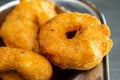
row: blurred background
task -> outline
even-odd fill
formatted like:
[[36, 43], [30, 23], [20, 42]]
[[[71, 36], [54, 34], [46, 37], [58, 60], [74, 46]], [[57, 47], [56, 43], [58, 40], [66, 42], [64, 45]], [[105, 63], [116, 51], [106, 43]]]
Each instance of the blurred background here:
[[[120, 0], [87, 0], [90, 1], [97, 6], [98, 9], [105, 15], [107, 23], [109, 26], [111, 30], [111, 38], [113, 39], [114, 43], [114, 45], [110, 53], [109, 52], [109, 57], [110, 73], [110, 79], [113, 80], [120, 80]], [[0, 6], [10, 1], [14, 1], [12, 0], [0, 0]]]

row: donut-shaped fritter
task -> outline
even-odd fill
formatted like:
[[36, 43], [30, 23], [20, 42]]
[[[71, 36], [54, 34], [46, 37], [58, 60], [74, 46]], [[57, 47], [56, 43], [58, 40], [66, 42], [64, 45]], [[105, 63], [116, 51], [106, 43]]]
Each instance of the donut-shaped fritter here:
[[39, 30], [40, 26], [50, 19], [56, 15], [56, 13], [54, 9], [55, 5], [53, 2], [45, 0], [21, 0], [21, 1], [13, 10], [7, 17], [5, 21], [1, 27], [1, 29], [0, 34], [3, 39], [5, 43], [8, 47], [14, 47], [30, 50], [32, 50], [36, 52], [40, 52], [38, 42], [37, 37]]
[[41, 29], [40, 33], [39, 34], [39, 39], [40, 47], [42, 50], [44, 55], [48, 57], [54, 65], [58, 66], [63, 69], [72, 69], [83, 70], [87, 70], [92, 68], [99, 64], [102, 60], [105, 55], [109, 52], [112, 46], [112, 41], [113, 40], [109, 39], [110, 34], [110, 30], [108, 26], [104, 24], [100, 24], [102, 23], [95, 17], [88, 14], [83, 13], [71, 12], [72, 13], [67, 13], [61, 14], [55, 17], [51, 20], [46, 23]]
[[21, 49], [9, 48], [5, 47], [1, 47], [0, 50], [0, 72], [3, 72], [13, 70], [17, 71], [25, 80], [50, 80], [50, 79], [52, 75], [52, 67], [48, 60], [42, 56], [37, 54], [38, 53], [35, 53], [31, 51], [26, 51]]

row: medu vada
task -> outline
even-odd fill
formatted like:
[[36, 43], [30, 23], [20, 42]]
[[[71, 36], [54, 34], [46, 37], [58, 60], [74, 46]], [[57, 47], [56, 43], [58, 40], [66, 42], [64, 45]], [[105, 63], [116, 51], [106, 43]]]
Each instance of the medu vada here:
[[95, 17], [91, 15], [86, 13], [70, 12], [71, 13], [67, 13], [61, 14], [53, 18], [45, 24], [43, 26], [39, 34], [39, 39], [40, 47], [43, 52], [43, 55], [49, 58], [52, 63], [57, 66], [63, 69], [70, 69], [83, 70], [87, 70], [92, 68], [99, 64], [102, 60], [105, 55], [109, 52], [113, 44], [112, 40], [109, 38], [111, 33], [110, 34], [110, 30], [108, 26], [104, 24], [100, 24], [102, 23]]
[[15, 71], [14, 70], [20, 74], [25, 80], [50, 80], [52, 75], [52, 67], [50, 63], [47, 59], [40, 55], [32, 51], [29, 51], [15, 48], [1, 47], [0, 50], [0, 72], [11, 71], [11, 70]]
[[17, 5], [16, 6], [10, 14], [9, 14], [4, 22], [1, 27], [0, 34], [0, 35], [5, 43], [8, 47], [20, 48], [30, 50], [32, 50], [36, 52], [40, 52], [37, 38], [38, 33], [41, 26], [43, 24], [50, 19], [55, 16], [56, 16], [56, 11], [54, 10], [55, 4], [54, 2], [49, 0], [50, 1], [46, 0], [20, 0], [21, 2]]

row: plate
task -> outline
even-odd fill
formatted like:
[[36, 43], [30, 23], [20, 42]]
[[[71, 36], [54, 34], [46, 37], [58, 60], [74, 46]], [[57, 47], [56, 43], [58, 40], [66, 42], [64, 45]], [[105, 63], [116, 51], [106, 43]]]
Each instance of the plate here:
[[[109, 80], [109, 64], [108, 55], [104, 57], [102, 62], [97, 66], [94, 68], [90, 70], [85, 71], [77, 70], [63, 70], [55, 66], [53, 66], [53, 71], [54, 71], [53, 75], [52, 80]], [[101, 22], [101, 23], [106, 24], [106, 21], [104, 15], [97, 9], [95, 5], [91, 3], [86, 0], [55, 0], [55, 1], [57, 4], [56, 8], [61, 12], [62, 11], [64, 12], [65, 9], [69, 11], [80, 12], [84, 13], [88, 13], [92, 15], [97, 17]], [[0, 26], [1, 26], [7, 15], [11, 12], [15, 5], [19, 3], [19, 1], [12, 1], [8, 3], [3, 5], [3, 6], [0, 7]], [[5, 46], [1, 38], [0, 41], [0, 46]]]

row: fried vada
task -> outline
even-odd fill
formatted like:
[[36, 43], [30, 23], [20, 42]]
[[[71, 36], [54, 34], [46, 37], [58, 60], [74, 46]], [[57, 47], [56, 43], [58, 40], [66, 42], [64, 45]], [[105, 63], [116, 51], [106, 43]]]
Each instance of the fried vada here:
[[10, 14], [9, 14], [4, 22], [1, 27], [0, 31], [0, 35], [5, 43], [8, 47], [14, 47], [30, 50], [32, 50], [36, 52], [40, 52], [38, 42], [37, 36], [41, 26], [42, 25], [47, 21], [53, 17], [56, 16], [56, 11], [54, 10], [55, 4], [55, 3], [49, 0], [50, 1], [46, 0], [21, 0], [21, 2], [17, 5], [16, 6]]
[[50, 80], [50, 79], [52, 75], [52, 67], [48, 60], [42, 56], [32, 51], [28, 51], [20, 49], [15, 48], [1, 47], [0, 50], [0, 72], [2, 72], [14, 70], [20, 74], [25, 80]]
[[110, 51], [113, 44], [112, 40], [109, 38], [111, 33], [110, 34], [110, 30], [108, 26], [104, 24], [100, 24], [102, 23], [95, 17], [89, 14], [85, 13], [70, 12], [72, 13], [67, 13], [61, 14], [55, 17], [49, 21], [45, 24], [43, 26], [40, 31], [39, 36], [40, 49], [42, 49], [43, 53], [44, 56], [48, 57], [53, 64], [63, 69], [69, 69], [84, 70], [88, 70], [94, 67], [100, 63], [105, 55]]

